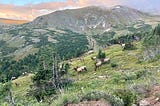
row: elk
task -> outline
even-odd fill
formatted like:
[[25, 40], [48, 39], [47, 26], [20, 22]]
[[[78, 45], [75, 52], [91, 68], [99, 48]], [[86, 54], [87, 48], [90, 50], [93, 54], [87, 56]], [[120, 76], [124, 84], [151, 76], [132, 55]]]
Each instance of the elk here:
[[125, 47], [125, 43], [124, 43], [120, 45], [123, 47]]
[[96, 60], [96, 56], [90, 58], [93, 60]]
[[91, 54], [95, 53], [93, 52], [95, 51], [91, 50], [87, 52], [88, 55]]
[[98, 61], [95, 65], [95, 72], [97, 69], [98, 68], [102, 65], [102, 61]]
[[103, 63], [109, 63], [110, 62], [110, 58], [105, 58], [103, 61]]
[[15, 82], [16, 87], [21, 86], [19, 83]]
[[12, 77], [11, 80], [15, 80], [16, 78], [17, 77]]
[[82, 72], [87, 71], [87, 70], [86, 66], [83, 66], [79, 67], [75, 67], [74, 70], [78, 72]]
[[95, 72], [97, 69], [98, 68], [103, 64], [108, 63], [110, 62], [110, 58], [104, 58], [106, 59], [99, 60], [95, 65]]

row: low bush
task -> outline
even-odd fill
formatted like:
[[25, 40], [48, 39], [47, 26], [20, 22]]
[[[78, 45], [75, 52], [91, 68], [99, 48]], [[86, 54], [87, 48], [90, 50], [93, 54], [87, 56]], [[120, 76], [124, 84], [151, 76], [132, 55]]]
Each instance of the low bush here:
[[115, 63], [111, 63], [111, 67], [113, 68], [119, 66]]

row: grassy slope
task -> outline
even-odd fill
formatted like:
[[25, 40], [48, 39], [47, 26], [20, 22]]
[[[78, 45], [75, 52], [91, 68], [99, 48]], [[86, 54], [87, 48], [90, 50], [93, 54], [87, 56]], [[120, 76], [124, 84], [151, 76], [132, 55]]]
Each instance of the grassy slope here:
[[[26, 95], [28, 90], [29, 90], [29, 85], [32, 84], [31, 81], [31, 76], [33, 76], [33, 74], [29, 74], [28, 76], [20, 77], [12, 82], [13, 83], [13, 87], [14, 91], [13, 94], [16, 95], [24, 97]], [[19, 86], [16, 86], [15, 83], [20, 84]]]
[[[37, 101], [33, 98], [28, 97], [27, 94], [30, 88], [30, 86], [32, 83], [31, 79], [34, 74], [27, 74], [29, 75], [19, 77], [19, 78], [12, 81], [12, 86], [13, 90], [12, 88], [13, 92], [12, 90], [13, 95], [16, 105], [21, 106], [47, 106], [46, 103], [37, 103]], [[2, 102], [4, 103], [0, 104], [0, 106], [11, 106], [6, 102]], [[18, 85], [19, 86], [16, 86], [16, 82]]]
[[[92, 91], [100, 91], [105, 92], [111, 94], [118, 89], [122, 89], [129, 88], [133, 85], [149, 85], [152, 83], [152, 79], [156, 79], [157, 82], [160, 82], [160, 73], [156, 72], [160, 69], [159, 60], [152, 62], [139, 62], [138, 57], [142, 52], [141, 44], [139, 43], [135, 43], [137, 49], [135, 50], [126, 51], [122, 51], [122, 48], [118, 45], [114, 45], [110, 47], [109, 47], [105, 50], [107, 57], [111, 58], [111, 63], [116, 63], [118, 66], [114, 68], [111, 67], [111, 64], [106, 64], [102, 66], [95, 72], [94, 69], [94, 61], [90, 59], [91, 57], [96, 55], [97, 53], [92, 54], [90, 55], [84, 56], [84, 62], [79, 61], [81, 60], [74, 59], [73, 64], [73, 65], [70, 70], [70, 77], [76, 81], [71, 85], [65, 88], [64, 87], [64, 92], [63, 94], [59, 94], [58, 98], [53, 101], [52, 104], [54, 106], [60, 106], [65, 102], [78, 102], [80, 101], [78, 97], [78, 96], [82, 96]], [[26, 98], [25, 95], [29, 86], [31, 83], [30, 77], [33, 75], [30, 75], [26, 77], [21, 77], [14, 81], [19, 83], [23, 86], [18, 87], [14, 86], [14, 94], [15, 96], [19, 96], [21, 98]], [[144, 67], [147, 67], [147, 69], [151, 69], [153, 70], [149, 74], [140, 76], [140, 78], [136, 79], [134, 77], [136, 72], [138, 72], [144, 70]], [[77, 73], [73, 71], [73, 67], [78, 66], [83, 66], [81, 65], [86, 65], [88, 70], [87, 72], [81, 73]], [[125, 79], [128, 75], [131, 80], [126, 81]], [[99, 76], [104, 76], [107, 78], [99, 78]], [[33, 105], [38, 105], [37, 103]], [[32, 102], [35, 103], [35, 100]]]

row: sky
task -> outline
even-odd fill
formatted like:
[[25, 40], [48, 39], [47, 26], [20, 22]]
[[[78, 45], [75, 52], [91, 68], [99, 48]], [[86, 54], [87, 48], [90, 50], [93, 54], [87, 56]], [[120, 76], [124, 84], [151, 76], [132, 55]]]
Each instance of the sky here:
[[100, 6], [111, 7], [117, 5], [123, 5], [140, 10], [146, 12], [150, 12], [156, 14], [160, 14], [160, 0], [0, 0], [0, 18], [5, 18], [23, 20], [32, 20], [39, 16], [47, 14], [53, 12], [57, 10], [68, 9], [77, 8], [94, 5]]

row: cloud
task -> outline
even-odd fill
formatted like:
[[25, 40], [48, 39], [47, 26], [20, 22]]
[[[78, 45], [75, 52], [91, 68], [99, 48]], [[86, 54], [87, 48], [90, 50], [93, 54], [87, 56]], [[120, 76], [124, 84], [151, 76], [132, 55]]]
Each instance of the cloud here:
[[[37, 4], [34, 4], [30, 3], [26, 5], [22, 6], [18, 6], [11, 4], [0, 4], [0, 17], [3, 18], [21, 19], [26, 20], [32, 20], [37, 17], [41, 15], [47, 14], [52, 12], [56, 10], [62, 9], [73, 8], [79, 7], [83, 7], [91, 5], [97, 5], [110, 6], [115, 5], [121, 3], [117, 1], [121, 1], [119, 0], [68, 0], [64, 2], [45, 2]], [[122, 1], [124, 0], [120, 0]]]
[[101, 5], [109, 7], [114, 5], [123, 4], [123, 1], [125, 0], [79, 0], [78, 3], [80, 6], [84, 6], [93, 5]]
[[[19, 6], [12, 4], [0, 4], [0, 17], [3, 18], [21, 19], [26, 20], [32, 20], [37, 17], [41, 15], [47, 14], [60, 9], [62, 10], [63, 9], [72, 8], [83, 7], [93, 5], [100, 5], [108, 7], [116, 5], [127, 5], [131, 6], [142, 0], [135, 0], [137, 2], [134, 2], [134, 0], [67, 0], [68, 1], [60, 2], [43, 2], [38, 4], [34, 4], [30, 3], [23, 6]], [[141, 1], [145, 1], [147, 0], [143, 0]], [[143, 7], [142, 5], [141, 7]], [[131, 1], [133, 2], [130, 2]]]

